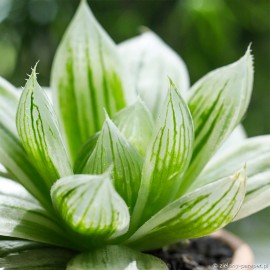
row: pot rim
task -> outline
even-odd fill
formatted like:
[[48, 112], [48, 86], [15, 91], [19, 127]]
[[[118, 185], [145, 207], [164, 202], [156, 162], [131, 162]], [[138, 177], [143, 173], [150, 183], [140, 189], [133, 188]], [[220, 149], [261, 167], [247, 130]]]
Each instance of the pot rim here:
[[211, 234], [213, 237], [222, 239], [233, 251], [233, 254], [232, 261], [229, 268], [225, 269], [234, 270], [238, 269], [245, 270], [249, 270], [253, 269], [252, 265], [254, 265], [254, 258], [253, 253], [249, 245], [233, 234], [227, 231], [223, 230], [219, 230]]

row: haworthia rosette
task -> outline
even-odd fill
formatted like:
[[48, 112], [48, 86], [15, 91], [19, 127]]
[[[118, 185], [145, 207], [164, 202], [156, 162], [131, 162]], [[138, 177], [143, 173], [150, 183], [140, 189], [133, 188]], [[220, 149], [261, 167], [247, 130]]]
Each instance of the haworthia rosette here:
[[16, 121], [17, 121], [17, 129], [23, 145], [27, 153], [46, 182], [47, 188], [49, 190], [54, 182], [61, 177], [73, 174], [69, 158], [61, 136], [56, 116], [54, 112], [51, 104], [46, 95], [36, 80], [36, 72], [34, 68], [25, 86], [19, 102]]
[[59, 114], [73, 160], [74, 161], [80, 147], [87, 139], [101, 128], [104, 120], [104, 115], [103, 108], [105, 107], [110, 116], [125, 106], [121, 69], [121, 65], [116, 46], [99, 24], [90, 10], [85, 1], [81, 1], [80, 5], [62, 40], [53, 63], [51, 83], [54, 93], [53, 98]]

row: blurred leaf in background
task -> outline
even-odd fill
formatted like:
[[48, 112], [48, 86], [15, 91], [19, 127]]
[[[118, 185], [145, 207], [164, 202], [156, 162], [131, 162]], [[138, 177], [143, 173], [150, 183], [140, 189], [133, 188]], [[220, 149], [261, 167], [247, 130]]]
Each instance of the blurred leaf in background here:
[[[142, 0], [89, 0], [88, 2], [98, 20], [117, 43], [137, 35], [141, 26], [146, 26], [155, 32], [176, 51], [180, 54], [185, 61], [190, 72], [191, 84], [212, 69], [231, 63], [244, 53], [248, 45], [252, 42], [252, 48], [255, 59], [255, 78], [253, 95], [247, 116], [244, 120], [244, 125], [249, 136], [270, 133], [270, 0]], [[79, 3], [79, 0], [0, 0], [0, 74], [18, 87], [24, 85], [26, 76], [26, 71], [39, 60], [39, 80], [42, 85], [49, 85], [51, 65], [57, 47], [63, 34]], [[243, 236], [248, 237], [250, 233], [244, 234], [256, 226], [255, 238], [259, 237], [259, 230], [262, 236], [258, 241], [269, 238], [263, 236], [270, 231], [264, 225], [270, 218], [270, 210], [266, 209], [261, 213], [234, 224], [229, 227]]]

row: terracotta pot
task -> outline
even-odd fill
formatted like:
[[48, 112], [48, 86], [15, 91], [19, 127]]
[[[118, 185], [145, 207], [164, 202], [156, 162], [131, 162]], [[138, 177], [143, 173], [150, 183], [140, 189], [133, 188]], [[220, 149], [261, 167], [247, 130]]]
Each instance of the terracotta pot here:
[[[228, 232], [223, 230], [221, 230], [212, 234], [213, 238], [214, 237], [220, 238], [231, 247], [234, 252], [234, 254], [232, 260], [231, 267], [227, 269], [232, 270], [249, 270], [253, 269], [252, 266], [254, 263], [254, 259], [252, 251], [250, 247], [240, 239], [231, 233]], [[225, 268], [225, 266], [222, 267]]]

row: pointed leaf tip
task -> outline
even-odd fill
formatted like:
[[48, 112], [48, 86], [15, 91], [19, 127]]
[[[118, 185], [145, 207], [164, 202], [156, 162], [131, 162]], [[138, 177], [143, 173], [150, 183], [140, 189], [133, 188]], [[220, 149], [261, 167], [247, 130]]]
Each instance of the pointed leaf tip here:
[[248, 107], [252, 93], [253, 81], [253, 68], [252, 57], [250, 53], [250, 49], [248, 49], [245, 55], [237, 61], [229, 65], [217, 69], [207, 74], [192, 86], [191, 91], [191, 95], [189, 99], [189, 106], [194, 123], [195, 131], [195, 144], [194, 146], [192, 160], [185, 178], [185, 182], [182, 187], [183, 191], [187, 189], [195, 180], [209, 160], [215, 153], [222, 144], [229, 136], [242, 119]]
[[[145, 161], [143, 166], [142, 175], [142, 182], [139, 193], [139, 197], [136, 204], [133, 217], [135, 227], [140, 222], [142, 223], [167, 204], [174, 199], [181, 183], [181, 178], [184, 174], [188, 166], [191, 157], [193, 144], [193, 125], [191, 116], [187, 105], [177, 90], [178, 89], [172, 87], [167, 93], [166, 99], [163, 105], [154, 127], [154, 131], [146, 151]], [[146, 206], [151, 204], [151, 208]]]
[[126, 138], [139, 152], [143, 156], [144, 156], [151, 139], [154, 125], [154, 121], [151, 113], [139, 95], [134, 103], [120, 111], [113, 117], [113, 121], [122, 133]]
[[74, 161], [81, 146], [85, 143], [87, 139], [100, 130], [105, 119], [103, 108], [105, 107], [109, 115], [111, 116], [126, 105], [123, 93], [123, 89], [124, 85], [122, 71], [122, 62], [118, 55], [116, 46], [112, 40], [97, 21], [87, 4], [86, 1], [82, 1], [59, 46], [53, 62], [51, 84], [54, 91], [54, 103], [58, 111], [65, 134], [66, 140]]
[[140, 184], [141, 169], [142, 163], [142, 158], [139, 153], [127, 140], [110, 118], [108, 116], [105, 121], [95, 146], [90, 155], [86, 153], [88, 156], [83, 169], [82, 168], [82, 173], [89, 174], [100, 174], [105, 172], [112, 163], [113, 165], [113, 170], [112, 179], [115, 188], [125, 201], [132, 211], [134, 205], [136, 200], [138, 191]]
[[[182, 96], [186, 96], [187, 91], [189, 87], [189, 80], [186, 67], [182, 59], [170, 48], [153, 32], [149, 31], [144, 33], [139, 36], [123, 42], [118, 46], [120, 54], [123, 58], [125, 60], [126, 68], [130, 73], [131, 75], [129, 79], [130, 87], [124, 90], [128, 90], [127, 95], [131, 96], [130, 92], [135, 92], [133, 96], [140, 95], [152, 113], [155, 119], [156, 119], [166, 98], [166, 95], [168, 87], [168, 75], [173, 79]], [[129, 104], [133, 104], [134, 100], [133, 98]]]
[[27, 81], [20, 99], [17, 111], [16, 121], [18, 133], [21, 139], [23, 145], [28, 155], [33, 162], [33, 163], [45, 180], [48, 190], [54, 182], [61, 177], [68, 175], [73, 174], [68, 154], [62, 139], [57, 119], [51, 104], [46, 95], [36, 80], [36, 67], [35, 65], [30, 77]]

